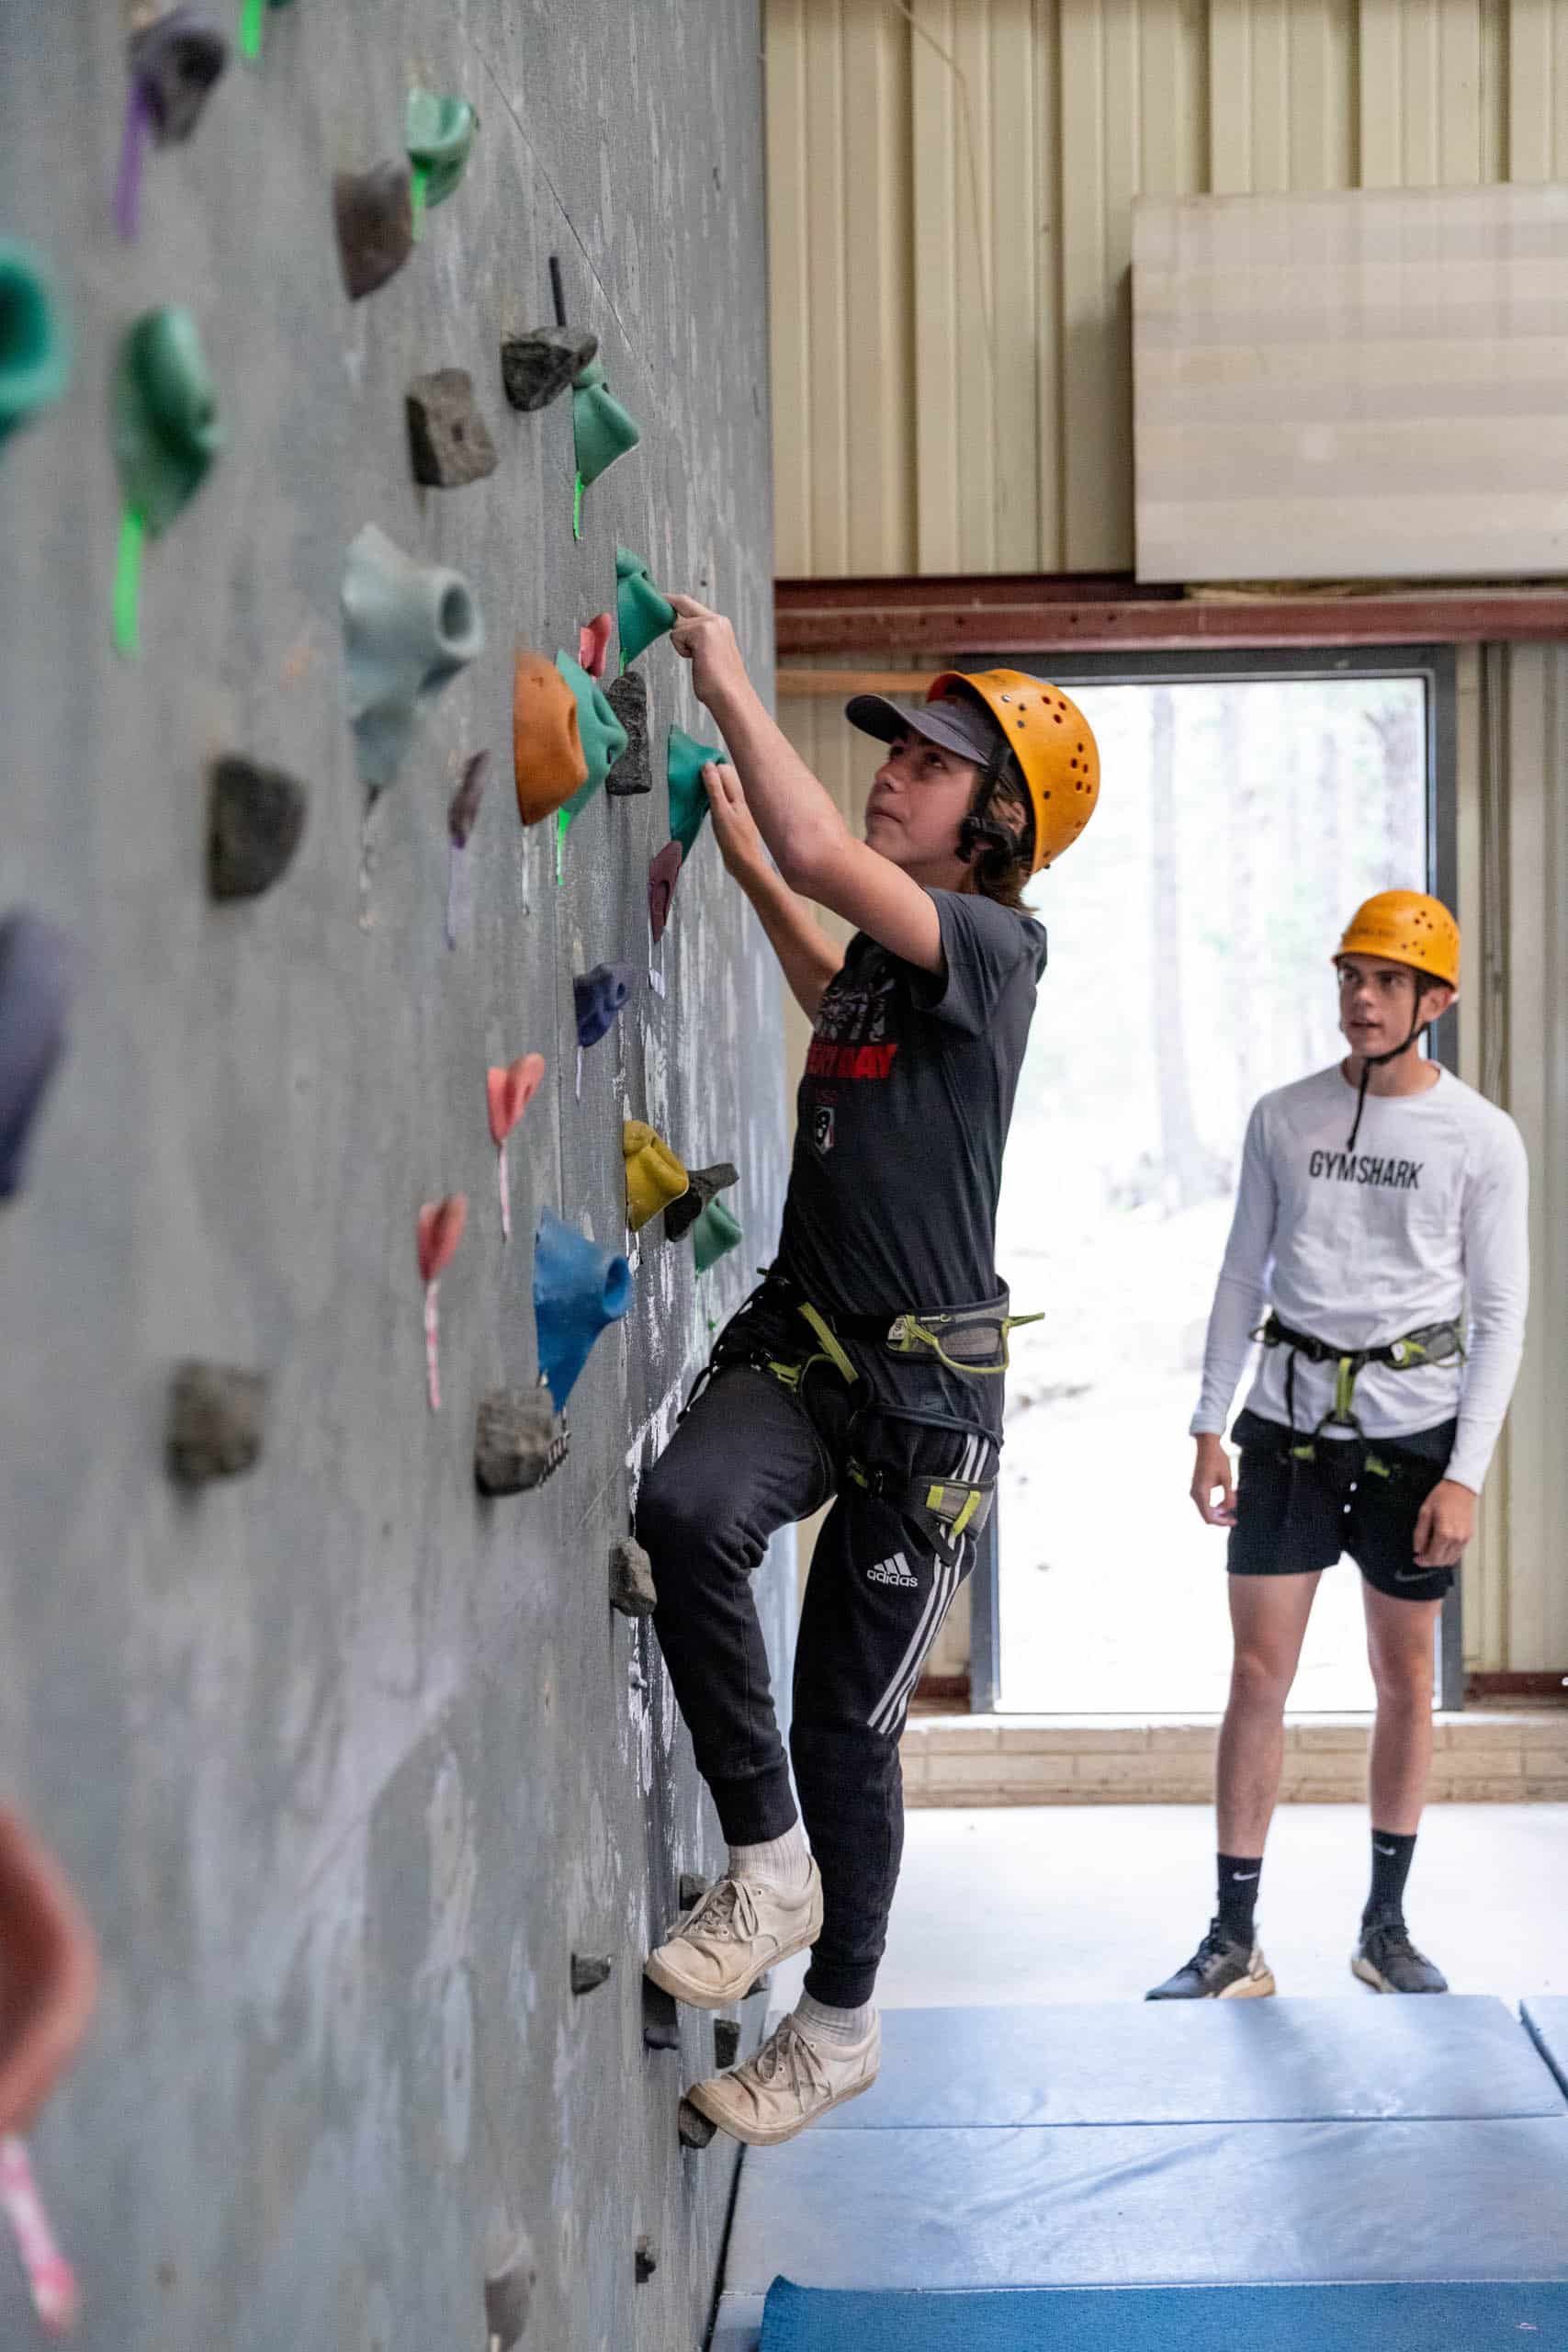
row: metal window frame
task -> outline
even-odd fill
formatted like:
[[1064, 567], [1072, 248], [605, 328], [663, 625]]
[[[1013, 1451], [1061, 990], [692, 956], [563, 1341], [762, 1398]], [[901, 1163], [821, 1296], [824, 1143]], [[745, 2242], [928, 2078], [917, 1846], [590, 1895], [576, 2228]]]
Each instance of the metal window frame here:
[[[1350, 676], [1417, 677], [1426, 684], [1427, 888], [1450, 906], [1458, 903], [1458, 723], [1455, 647], [1446, 643], [1409, 646], [1181, 651], [969, 655], [957, 667], [978, 670], [999, 665], [1019, 668], [1064, 686], [1279, 681]], [[1000, 1686], [998, 1499], [986, 1524], [971, 1584], [971, 1712], [997, 1713]], [[1464, 1704], [1462, 1595], [1458, 1578], [1442, 1609], [1438, 1629], [1437, 1704], [1459, 1712]], [[1455, 1006], [1434, 1026], [1431, 1047], [1435, 1059], [1458, 1074], [1460, 1007]]]

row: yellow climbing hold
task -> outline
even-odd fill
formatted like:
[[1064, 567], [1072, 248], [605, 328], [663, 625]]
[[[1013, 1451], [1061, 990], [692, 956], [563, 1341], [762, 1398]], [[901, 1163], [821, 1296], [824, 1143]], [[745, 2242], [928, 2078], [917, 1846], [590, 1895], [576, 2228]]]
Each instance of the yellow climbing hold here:
[[645, 1121], [630, 1120], [624, 1123], [623, 1135], [628, 1227], [635, 1232], [688, 1191], [690, 1182], [687, 1170], [663, 1139]]

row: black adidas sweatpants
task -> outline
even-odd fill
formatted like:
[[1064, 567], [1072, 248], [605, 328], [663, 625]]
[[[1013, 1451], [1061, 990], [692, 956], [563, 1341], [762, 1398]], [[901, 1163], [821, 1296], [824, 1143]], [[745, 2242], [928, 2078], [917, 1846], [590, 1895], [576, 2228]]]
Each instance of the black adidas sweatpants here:
[[[714, 1373], [640, 1488], [637, 1534], [650, 1555], [660, 1600], [653, 1622], [696, 1756], [729, 1843], [752, 1844], [781, 1837], [797, 1818], [750, 1581], [773, 1532], [836, 1498], [815, 1548], [796, 1641], [790, 1748], [800, 1810], [823, 1883], [824, 1922], [806, 1982], [811, 1996], [833, 2006], [858, 2007], [872, 1996], [901, 1858], [904, 1816], [897, 1742], [919, 1670], [976, 1553], [972, 1532], [952, 1539], [912, 1504], [908, 1490], [920, 1480], [992, 1478], [999, 1447], [981, 1419], [965, 1429], [953, 1410], [952, 1382], [900, 1369], [892, 1396], [869, 1369], [852, 1385], [826, 1361], [812, 1365], [795, 1394], [746, 1356], [804, 1357], [815, 1343], [791, 1307], [781, 1315], [770, 1284], [721, 1337]], [[881, 1472], [886, 1493], [869, 1493], [844, 1471], [847, 1456]], [[985, 1396], [978, 1412], [999, 1417], [1000, 1396]]]

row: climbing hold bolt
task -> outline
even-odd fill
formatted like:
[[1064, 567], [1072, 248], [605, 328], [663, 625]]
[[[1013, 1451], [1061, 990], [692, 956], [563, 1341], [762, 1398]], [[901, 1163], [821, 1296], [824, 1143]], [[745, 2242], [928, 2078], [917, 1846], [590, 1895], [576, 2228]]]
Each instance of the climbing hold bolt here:
[[412, 469], [416, 481], [430, 487], [458, 487], [484, 478], [495, 470], [499, 458], [485, 423], [475, 403], [472, 380], [467, 370], [454, 368], [436, 370], [412, 379], [405, 398]]
[[614, 616], [607, 610], [596, 616], [589, 622], [580, 625], [579, 635], [578, 661], [586, 674], [596, 683], [603, 680], [607, 660], [609, 640], [615, 627]]
[[578, 1045], [585, 1051], [598, 1043], [609, 1032], [629, 995], [634, 976], [629, 966], [603, 964], [572, 980]]
[[0, 443], [13, 429], [61, 398], [68, 385], [71, 365], [70, 335], [63, 304], [44, 258], [29, 245], [0, 238]]
[[682, 2098], [678, 2109], [678, 2135], [682, 2145], [693, 2150], [706, 2148], [716, 2135], [716, 2126], [686, 2098]]
[[523, 413], [533, 413], [547, 406], [567, 390], [597, 354], [597, 338], [590, 334], [560, 327], [538, 329], [502, 337], [501, 361], [503, 387], [509, 404]]
[[627, 1617], [644, 1617], [653, 1614], [658, 1600], [649, 1555], [634, 1538], [623, 1537], [612, 1544], [609, 1557], [609, 1595], [611, 1607]]
[[165, 1443], [166, 1463], [170, 1475], [181, 1484], [193, 1487], [250, 1470], [261, 1454], [268, 1384], [265, 1374], [189, 1360], [175, 1368], [169, 1393]]
[[590, 1957], [573, 1953], [570, 1959], [570, 1988], [574, 1996], [581, 1996], [595, 1989], [610, 1979], [613, 1970], [613, 1961], [609, 1958]]
[[671, 727], [666, 752], [671, 834], [689, 858], [710, 807], [701, 771], [705, 763], [724, 762], [726, 755], [723, 751], [699, 743], [678, 727]]
[[213, 899], [223, 900], [259, 896], [285, 872], [303, 834], [307, 804], [305, 787], [287, 774], [231, 754], [215, 761], [209, 774], [208, 887]]
[[687, 1191], [689, 1181], [686, 1170], [666, 1142], [645, 1121], [628, 1120], [622, 1125], [628, 1228], [636, 1232]]
[[375, 791], [393, 782], [411, 741], [417, 706], [439, 692], [484, 649], [483, 621], [469, 585], [459, 573], [444, 567], [422, 564], [401, 551], [375, 525], [366, 525], [346, 551], [342, 591], [349, 717], [355, 736], [361, 778]]
[[567, 1457], [570, 1441], [543, 1389], [516, 1390], [502, 1388], [487, 1393], [479, 1405], [476, 1422], [475, 1480], [480, 1493], [495, 1497], [529, 1491], [544, 1483]]
[[637, 2238], [635, 2250], [635, 2275], [637, 2285], [648, 2283], [657, 2272], [658, 2257], [650, 2238], [645, 2233]]
[[412, 249], [414, 237], [410, 170], [405, 162], [386, 162], [362, 173], [338, 172], [333, 180], [334, 218], [343, 278], [350, 300], [359, 300], [378, 289], [404, 265]]
[[440, 1277], [455, 1255], [466, 1227], [468, 1206], [466, 1195], [457, 1193], [421, 1206], [417, 1217], [416, 1244], [419, 1269], [424, 1286], [423, 1319], [426, 1351], [428, 1400], [432, 1412], [440, 1409], [437, 1296]]
[[741, 2030], [739, 2021], [716, 2016], [714, 2022], [714, 2046], [715, 2064], [720, 2071], [735, 2065], [739, 2054]]
[[611, 797], [629, 797], [649, 793], [652, 782], [649, 758], [648, 690], [646, 681], [640, 673], [630, 670], [605, 686], [605, 698], [626, 736], [626, 747], [605, 776], [605, 790]]
[[508, 1138], [544, 1077], [546, 1066], [543, 1056], [536, 1052], [523, 1056], [506, 1068], [493, 1067], [487, 1071], [487, 1106], [491, 1136], [499, 1150], [499, 1183], [503, 1239], [509, 1239], [511, 1228], [506, 1150]]
[[720, 1200], [715, 1199], [700, 1213], [692, 1228], [696, 1271], [700, 1275], [739, 1243], [743, 1229]]
[[66, 1043], [66, 1019], [73, 986], [73, 958], [68, 935], [57, 925], [28, 909], [17, 909], [0, 921], [0, 1200], [12, 1197], [21, 1190], [27, 1148], [34, 1123]]
[[456, 190], [464, 175], [479, 123], [474, 107], [462, 98], [415, 89], [409, 94], [405, 113], [405, 143], [412, 169], [412, 195], [416, 237], [423, 210], [446, 200]]
[[739, 1182], [739, 1171], [732, 1163], [716, 1163], [707, 1168], [689, 1170], [688, 1192], [671, 1204], [665, 1212], [665, 1236], [671, 1241], [682, 1238], [718, 1193]]
[[537, 2267], [531, 2247], [525, 2238], [519, 2238], [499, 2265], [486, 2275], [483, 2290], [486, 2330], [492, 2352], [513, 2352], [526, 2328], [533, 2291], [537, 2282]]
[[649, 926], [652, 944], [658, 945], [668, 922], [674, 890], [683, 861], [684, 853], [679, 841], [671, 841], [649, 862], [648, 888]]
[[535, 824], [556, 812], [588, 779], [588, 767], [580, 735], [578, 699], [562, 673], [542, 654], [519, 647], [515, 656], [513, 698], [513, 772], [518, 810], [524, 825]]
[[674, 608], [652, 582], [646, 561], [624, 547], [616, 548], [616, 604], [620, 662], [624, 673], [651, 644], [672, 628], [677, 617]]
[[599, 1332], [626, 1315], [633, 1297], [630, 1270], [624, 1256], [601, 1250], [547, 1209], [542, 1215], [536, 1236], [533, 1288], [539, 1366], [558, 1409], [563, 1410]]

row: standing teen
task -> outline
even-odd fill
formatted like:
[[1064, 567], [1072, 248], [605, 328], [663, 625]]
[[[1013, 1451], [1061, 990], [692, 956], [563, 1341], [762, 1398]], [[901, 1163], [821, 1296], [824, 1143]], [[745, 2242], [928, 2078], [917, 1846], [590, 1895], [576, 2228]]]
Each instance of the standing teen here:
[[[793, 991], [814, 1023], [777, 1261], [717, 1342], [706, 1379], [641, 1490], [637, 1522], [659, 1586], [656, 1632], [729, 1848], [728, 1871], [649, 1959], [648, 1974], [675, 1997], [714, 2009], [739, 2000], [775, 1961], [812, 1946], [804, 1999], [750, 2061], [688, 2094], [711, 2122], [754, 2145], [782, 2142], [875, 2079], [880, 2035], [872, 1996], [903, 1846], [898, 1736], [924, 1659], [973, 1558], [997, 1477], [1009, 1309], [992, 1255], [1001, 1156], [1044, 955], [1044, 936], [1020, 901], [1023, 883], [1077, 837], [1096, 804], [1099, 756], [1084, 718], [1057, 689], [1011, 671], [936, 678], [918, 712], [864, 695], [848, 704], [851, 722], [886, 745], [858, 842], [761, 706], [726, 620], [681, 597], [673, 639], [735, 762], [705, 775], [724, 862], [755, 907]], [[794, 1679], [791, 1750], [805, 1830], [795, 1811], [750, 1580], [773, 1532], [830, 1500], [803, 1603]], [[825, 906], [857, 928], [846, 952], [827, 940], [810, 908]]]
[[[1526, 1155], [1512, 1120], [1416, 1049], [1423, 1031], [1454, 1001], [1460, 976], [1459, 927], [1435, 899], [1395, 890], [1371, 899], [1353, 918], [1335, 956], [1348, 1060], [1261, 1098], [1248, 1123], [1235, 1218], [1209, 1324], [1190, 1496], [1207, 1523], [1227, 1527], [1235, 1665], [1217, 1759], [1218, 1913], [1192, 1958], [1148, 1998], [1249, 1997], [1276, 1990], [1253, 1929], [1263, 1851], [1282, 1765], [1284, 1711], [1320, 1574], [1347, 1551], [1360, 1568], [1377, 1709], [1371, 1747], [1371, 1882], [1351, 1968], [1380, 1993], [1443, 1993], [1447, 1980], [1410, 1940], [1403, 1907], [1431, 1759], [1434, 1636], [1519, 1366], [1528, 1285]], [[1237, 1488], [1220, 1434], [1255, 1331], [1264, 1341], [1259, 1371], [1233, 1435], [1242, 1453]]]

